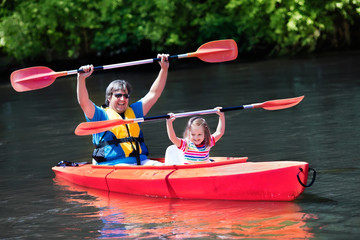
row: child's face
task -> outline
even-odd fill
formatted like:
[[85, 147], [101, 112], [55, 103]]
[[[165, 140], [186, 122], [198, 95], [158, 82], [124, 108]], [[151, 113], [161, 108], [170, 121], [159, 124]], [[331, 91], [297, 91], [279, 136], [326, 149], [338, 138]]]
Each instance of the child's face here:
[[191, 126], [190, 133], [190, 141], [197, 145], [201, 145], [199, 144], [203, 143], [205, 135], [203, 126]]

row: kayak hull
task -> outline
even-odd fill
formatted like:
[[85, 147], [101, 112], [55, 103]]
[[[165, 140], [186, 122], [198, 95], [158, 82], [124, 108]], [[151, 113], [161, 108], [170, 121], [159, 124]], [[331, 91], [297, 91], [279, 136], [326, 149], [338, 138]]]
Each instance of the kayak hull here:
[[298, 177], [302, 183], [306, 183], [308, 176], [308, 163], [304, 162], [288, 161], [258, 162], [246, 162], [247, 158], [243, 158], [219, 158], [213, 163], [186, 165], [160, 166], [105, 166], [86, 164], [78, 166], [56, 166], [52, 168], [57, 177], [62, 178], [74, 183], [82, 186], [114, 192], [157, 197], [188, 199], [211, 199], [234, 200], [259, 200], [282, 201], [290, 201], [296, 199], [304, 190], [304, 186], [299, 182]]

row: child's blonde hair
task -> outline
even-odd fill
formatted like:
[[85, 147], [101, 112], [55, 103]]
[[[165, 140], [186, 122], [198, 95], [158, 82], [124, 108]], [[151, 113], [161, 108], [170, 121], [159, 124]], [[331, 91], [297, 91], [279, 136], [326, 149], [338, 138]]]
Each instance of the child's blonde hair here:
[[207, 123], [204, 118], [198, 117], [199, 116], [190, 118], [186, 127], [183, 135], [184, 139], [190, 139], [190, 135], [191, 127], [194, 126], [202, 126], [204, 130], [204, 143], [206, 147], [209, 147], [211, 143], [211, 135], [210, 130]]

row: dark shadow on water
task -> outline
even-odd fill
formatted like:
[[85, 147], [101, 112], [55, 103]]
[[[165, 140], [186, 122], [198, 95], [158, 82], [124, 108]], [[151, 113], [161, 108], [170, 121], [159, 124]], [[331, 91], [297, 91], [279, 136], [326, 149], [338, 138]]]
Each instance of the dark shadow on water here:
[[332, 199], [320, 196], [315, 194], [307, 193], [306, 192], [301, 194], [299, 198], [294, 201], [296, 203], [300, 203], [298, 204], [305, 203], [334, 203], [338, 202]]

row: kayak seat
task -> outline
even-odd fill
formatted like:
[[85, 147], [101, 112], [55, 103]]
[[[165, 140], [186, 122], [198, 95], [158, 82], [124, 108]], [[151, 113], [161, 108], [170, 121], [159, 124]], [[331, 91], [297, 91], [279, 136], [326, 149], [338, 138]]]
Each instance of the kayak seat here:
[[184, 165], [184, 160], [182, 152], [180, 149], [178, 149], [176, 145], [171, 145], [166, 149], [165, 156], [165, 165]]

